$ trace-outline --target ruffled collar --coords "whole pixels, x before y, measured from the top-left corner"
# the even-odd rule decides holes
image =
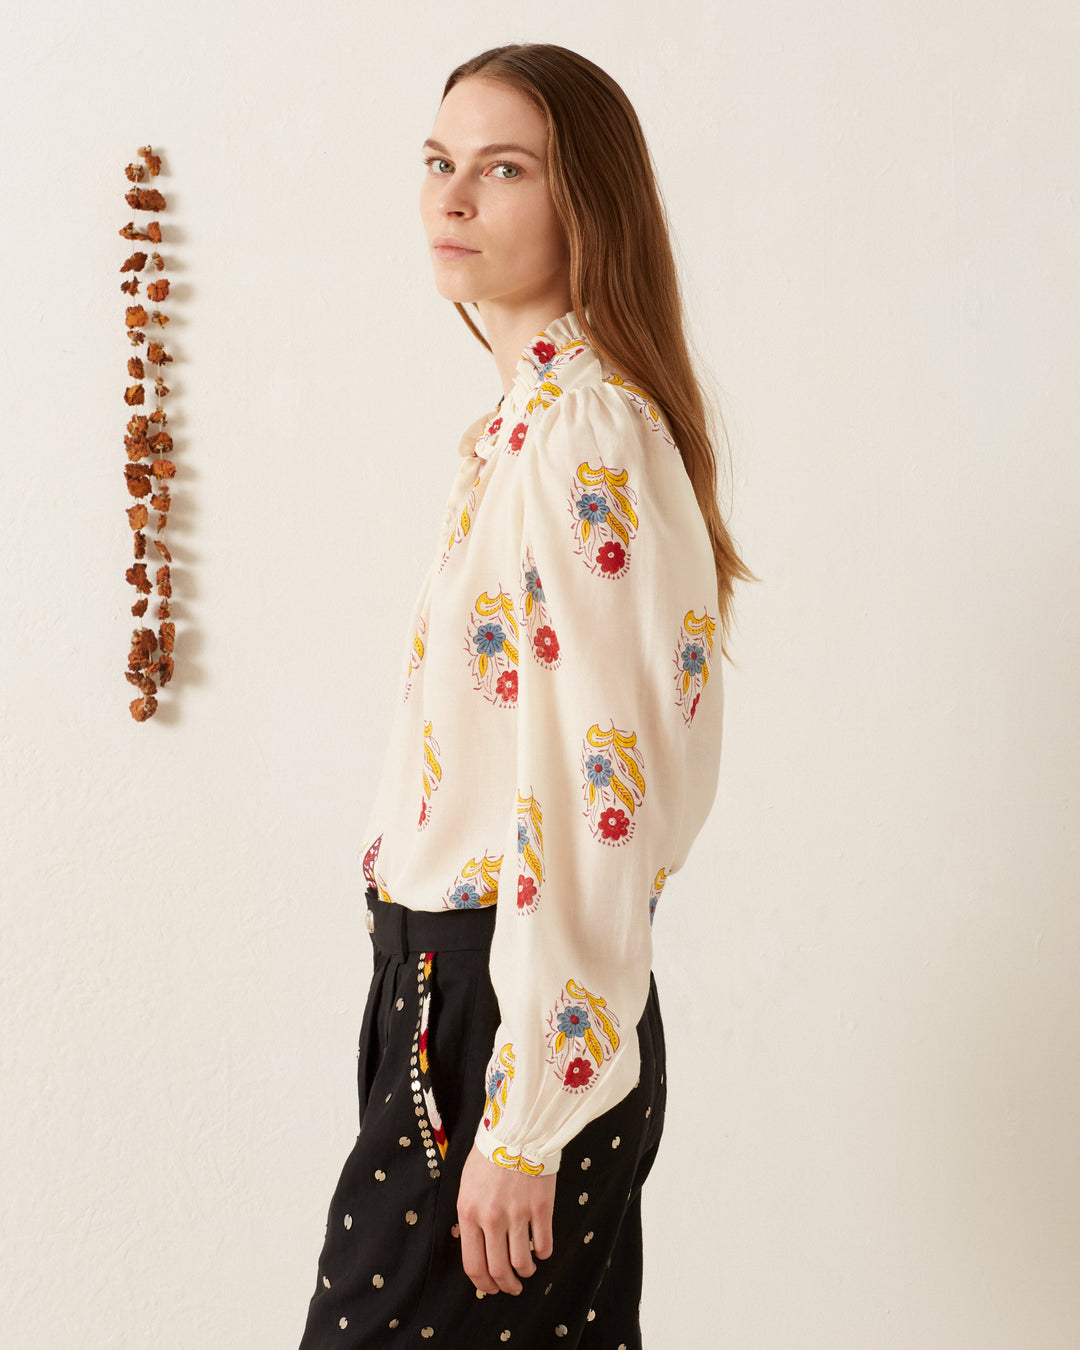
[[[483,424],[475,440],[472,426],[462,439],[461,453],[488,459],[505,436],[500,436],[504,423],[512,422],[547,375],[557,355],[576,342],[585,341],[578,314],[572,309],[564,315],[550,322],[525,344],[517,361],[509,393],[501,398],[494,411],[477,420]]]

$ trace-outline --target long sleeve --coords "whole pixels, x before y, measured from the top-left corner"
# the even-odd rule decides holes
[[[678,451],[652,405],[615,377],[563,392],[533,425],[520,453],[521,533],[517,543],[515,615],[518,642],[516,800],[509,801],[490,968],[502,1019],[485,1079],[486,1106],[475,1144],[493,1162],[534,1174],[557,1172],[563,1145],[632,1090],[640,1070],[636,1028],[650,989],[653,909],[667,877],[682,864],[715,796],[722,712],[715,570],[708,535]]]

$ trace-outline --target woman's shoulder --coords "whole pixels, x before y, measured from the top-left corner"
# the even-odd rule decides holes
[[[550,379],[538,388],[532,435],[537,453],[552,452],[563,446],[572,454],[588,450],[590,444],[626,456],[645,455],[682,463],[669,423],[649,391],[603,359],[591,346],[583,342],[560,371],[552,370]]]

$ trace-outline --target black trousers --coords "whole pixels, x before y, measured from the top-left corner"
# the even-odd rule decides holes
[[[495,910],[420,913],[378,900],[368,891],[375,964],[361,1031],[358,1060],[360,1130],[330,1202],[325,1239],[300,1350],[382,1350],[382,1346],[476,1350],[509,1344],[512,1350],[639,1350],[642,1265],[640,1190],[653,1164],[663,1126],[666,1093],[664,1036],[654,979],[637,1032],[642,1064],[638,1084],[622,1101],[584,1128],[562,1152],[553,1217],[554,1251],[523,1284],[522,1294],[480,1295],[463,1271],[456,1210],[459,1182],[484,1106],[484,1074],[498,1028],[499,1009],[487,968]]]

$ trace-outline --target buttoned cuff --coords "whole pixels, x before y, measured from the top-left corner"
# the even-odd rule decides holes
[[[552,1175],[558,1172],[563,1150],[540,1152],[529,1149],[522,1150],[501,1139],[481,1122],[477,1130],[474,1141],[477,1149],[488,1160],[505,1169],[533,1176]]]

